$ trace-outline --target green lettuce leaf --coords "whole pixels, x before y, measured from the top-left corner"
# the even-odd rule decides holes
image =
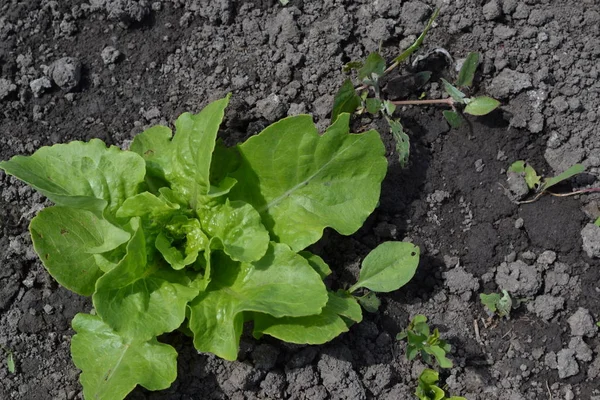
[[[137,229],[127,246],[127,254],[118,265],[99,279],[96,284],[96,291],[93,296],[93,303],[99,316],[121,336],[125,338],[145,341],[155,336],[178,329],[185,317],[186,304],[198,295],[199,291],[191,282],[184,271],[175,271],[155,261],[148,262],[144,233],[139,227],[137,219],[133,219],[132,226]]]
[[[319,240],[325,227],[331,227],[342,234],[349,235],[359,229],[378,204],[381,182],[386,174],[387,162],[384,156],[385,150],[378,133],[371,131],[361,134],[349,134],[349,114],[342,114],[323,136],[319,135],[310,117],[305,115],[286,118],[268,127],[258,135],[250,138],[238,147],[242,156],[241,166],[232,176],[239,181],[230,193],[230,199],[242,200],[254,206],[259,212],[265,225],[274,239],[287,244],[296,252]]]
[[[155,241],[156,248],[163,256],[166,261],[176,270],[180,270],[196,261],[200,252],[208,247],[209,239],[203,231],[199,220],[194,218],[188,218],[183,215],[175,215],[158,235]]]
[[[89,210],[100,216],[108,204],[109,215],[113,215],[117,208],[128,198],[138,193],[140,185],[144,180],[145,170],[144,160],[134,153],[123,151],[113,146],[108,148],[100,139],[93,139],[87,143],[76,141],[66,144],[59,144],[48,147],[42,147],[30,156],[15,156],[11,160],[0,162],[0,167],[8,174],[12,175],[30,185],[58,205]]]
[[[330,268],[321,257],[310,252],[305,250],[298,253],[298,254],[307,260],[312,268],[321,276],[321,279],[324,279],[332,273]]]
[[[209,236],[220,238],[224,252],[230,256],[234,261],[251,262],[256,261],[263,257],[266,252],[270,241],[269,234],[265,227],[262,225],[260,216],[256,210],[249,204],[241,201],[229,201],[227,200],[225,204],[219,205],[206,210],[199,210],[202,223],[202,227]]]
[[[398,289],[406,284],[414,275],[419,262],[419,257],[420,249],[411,243],[405,242],[384,242],[368,254],[363,261],[358,282],[348,290],[352,292],[361,287],[364,287],[377,292],[390,292]]]
[[[260,260],[253,263],[238,263],[233,261],[222,252],[213,253],[212,279],[206,291],[200,294],[189,306],[189,327],[194,334],[194,346],[200,351],[213,353],[222,358],[229,360],[236,359],[244,321],[244,312],[249,311],[264,313],[277,317],[319,314],[328,300],[326,289],[318,274],[313,270],[305,259],[291,251],[287,245],[271,243],[265,256]]]
[[[113,250],[129,240],[130,234],[89,211],[57,206],[53,206],[41,211],[33,218],[29,227],[34,247],[43,264],[50,274],[64,287],[81,295],[90,296],[94,291],[96,281],[103,273],[95,255]]]
[[[301,344],[322,344],[328,342],[342,333],[349,331],[349,326],[362,320],[362,311],[355,298],[342,293],[328,292],[328,302],[320,314],[302,317],[290,317],[276,318],[270,315],[257,313],[254,314],[254,335],[257,339],[266,334],[287,342]]]
[[[78,333],[73,336],[71,343],[71,351],[74,363],[82,372],[80,380],[84,388],[84,395],[86,399],[104,400],[121,400],[139,384],[149,390],[160,390],[168,388],[176,378],[177,370],[177,352],[173,347],[160,343],[154,337],[148,341],[140,341],[120,336],[98,317],[86,314],[77,314],[72,322],[73,329]]]
[[[213,102],[208,105],[198,114],[183,113],[175,122],[176,132],[171,141],[172,132],[167,127],[154,127],[136,136],[130,149],[142,156],[148,164],[149,175],[154,184],[164,186],[168,183],[172,189],[186,199],[192,209],[196,208],[199,196],[208,194],[210,190],[210,174],[212,155],[216,145],[216,138],[220,124],[224,116],[224,111],[229,101],[229,96]]]

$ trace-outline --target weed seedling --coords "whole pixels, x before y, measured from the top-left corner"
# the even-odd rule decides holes
[[[513,301],[509,294],[506,290],[502,290],[501,293],[495,293],[487,294],[481,293],[480,298],[481,302],[484,306],[492,315],[496,315],[501,318],[506,317],[508,320],[510,317],[510,313],[513,306]]]
[[[415,394],[419,400],[467,400],[463,397],[455,396],[446,397],[445,391],[437,385],[439,380],[439,373],[431,369],[426,369],[419,375],[418,385]]]
[[[421,45],[439,13],[439,9],[435,9],[424,30],[414,43],[392,61],[388,67],[385,59],[377,52],[370,53],[364,61],[352,61],[344,66],[343,72],[356,71],[358,82],[356,86],[351,79],[346,79],[335,96],[331,117],[332,121],[336,120],[339,115],[344,112],[361,114],[366,113],[376,116],[380,115],[387,121],[391,133],[396,143],[396,148],[400,165],[405,166],[408,160],[410,149],[409,137],[403,130],[400,118],[394,116],[398,106],[405,105],[444,105],[452,108],[443,112],[444,116],[453,128],[459,127],[463,120],[461,116],[463,112],[469,114],[477,116],[486,115],[498,107],[500,103],[496,100],[487,96],[477,97],[468,97],[465,92],[472,84],[475,73],[479,64],[480,54],[473,52],[468,54],[464,62],[454,85],[442,78],[442,85],[449,97],[442,99],[427,99],[392,101],[383,97],[380,85],[382,78],[409,58]],[[419,87],[428,82],[431,77],[431,71],[422,71],[412,77],[413,82]]]
[[[530,192],[534,192],[534,196],[530,199],[521,201],[516,201],[517,204],[523,204],[532,203],[538,200],[542,195],[547,194],[558,197],[566,197],[575,195],[600,191],[600,188],[591,188],[573,191],[566,193],[557,193],[549,191],[550,188],[578,174],[582,173],[585,169],[582,164],[575,164],[562,173],[554,177],[544,178],[538,175],[534,168],[523,160],[519,160],[511,164],[508,170],[509,174],[515,174],[523,178]],[[600,224],[599,218],[595,224]]]
[[[441,368],[451,368],[453,365],[452,361],[445,356],[452,348],[447,342],[440,338],[439,332],[437,328],[431,332],[425,316],[420,314],[415,316],[406,329],[397,335],[397,340],[402,340],[406,339],[407,343],[407,356],[408,360],[413,360],[416,356],[420,354],[424,362],[433,366],[433,357]]]

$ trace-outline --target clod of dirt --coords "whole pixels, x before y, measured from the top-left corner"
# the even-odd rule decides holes
[[[575,356],[578,360],[582,361],[587,362],[591,361],[593,357],[593,353],[591,349],[583,340],[580,336],[575,336],[577,337],[572,337],[569,343],[568,348],[575,351]]]
[[[104,65],[108,65],[113,64],[117,61],[121,54],[119,50],[112,46],[107,46],[102,50],[101,55]]]
[[[255,367],[260,369],[267,370],[271,370],[275,365],[277,358],[279,354],[279,350],[275,347],[271,345],[267,344],[261,344],[255,348],[251,355]]]
[[[51,88],[52,84],[50,80],[46,77],[41,77],[30,82],[30,87],[35,97],[40,97],[46,90]]]
[[[592,337],[596,335],[598,328],[595,323],[590,313],[587,309],[581,307],[568,319],[568,323],[570,327],[572,336],[579,336]]]
[[[549,321],[553,318],[557,311],[562,310],[564,306],[564,298],[547,295],[541,295],[536,297],[534,301],[527,303],[527,309],[531,312],[535,313],[538,317],[545,321]]]
[[[557,366],[559,378],[563,379],[579,374],[579,366],[575,358],[575,351],[571,349],[561,349],[557,354]]]
[[[527,196],[529,192],[529,188],[523,175],[512,171],[507,171],[507,176],[508,194],[512,201],[517,201],[521,200]]]
[[[405,34],[419,34],[422,30],[422,26],[421,22],[427,19],[432,10],[427,5],[420,1],[410,1],[403,4],[400,18],[405,30]]]
[[[150,11],[150,7],[148,2],[144,0],[92,0],[91,2],[92,9],[104,9],[107,13],[109,19],[116,20],[126,23],[143,21],[145,17],[149,15]]]
[[[512,94],[517,94],[523,90],[533,87],[530,75],[526,73],[521,73],[505,67],[492,81],[488,89],[488,94],[497,99],[502,99],[507,97]]]
[[[491,1],[490,1],[484,5],[482,11],[485,18],[485,19],[489,21],[502,17],[503,13],[502,11],[502,7],[498,1],[499,0],[493,0]]]
[[[363,374],[363,381],[367,387],[374,396],[379,396],[382,392],[390,383],[392,379],[393,373],[390,365],[382,364],[375,364],[367,367]]]
[[[445,284],[451,293],[461,295],[462,300],[468,301],[472,295],[472,292],[478,290],[480,286],[477,278],[465,271],[463,267],[458,266],[444,273]]]
[[[496,283],[500,289],[507,290],[511,295],[526,297],[533,296],[537,293],[541,286],[541,277],[539,272],[533,267],[518,259],[517,261],[509,263],[503,263],[498,267],[496,275]]]
[[[69,91],[77,87],[81,78],[81,63],[77,58],[71,57],[63,57],[50,65],[48,72],[54,82],[63,90]]]
[[[0,79],[0,101],[2,100],[12,93],[16,91],[17,87],[14,83],[7,79]]]
[[[600,258],[600,227],[592,223],[589,223],[581,230],[582,244],[583,249],[590,258]]]
[[[548,266],[552,264],[556,261],[557,256],[555,252],[550,250],[546,250],[541,254],[538,257],[536,261],[539,264],[543,266]]]
[[[322,355],[318,363],[318,367],[321,378],[325,387],[330,394],[332,398],[347,399],[365,400],[366,396],[364,388],[361,383],[357,373],[353,369],[351,361],[352,357],[349,348],[342,346],[327,349]]]
[[[272,122],[278,120],[283,117],[286,113],[285,104],[283,104],[279,96],[272,94],[268,97],[260,100],[256,102],[256,106],[258,114],[267,120]]]

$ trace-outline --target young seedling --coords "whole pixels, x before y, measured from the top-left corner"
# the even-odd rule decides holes
[[[427,323],[427,317],[419,314],[413,318],[406,330],[398,333],[396,340],[407,340],[407,358],[412,361],[416,356],[420,354],[423,361],[433,366],[433,359],[435,359],[441,368],[451,368],[453,365],[452,361],[446,357],[446,353],[450,352],[451,347],[447,342],[440,338],[439,332],[437,328],[431,333],[429,325]]]
[[[319,240],[327,226],[346,236],[357,231],[378,204],[382,182],[387,170],[386,150],[377,131],[350,134],[348,114],[341,114],[322,136],[308,114],[282,119],[235,147],[228,148],[216,139],[229,96],[209,104],[198,114],[183,113],[175,122],[176,134],[167,126],[155,126],[136,136],[127,152],[96,139],[43,147],[30,156],[16,156],[0,163],[0,168],[32,186],[57,205],[41,210],[29,224],[34,248],[46,269],[61,285],[81,295],[91,296],[96,315],[78,313],[71,324],[77,333],[70,341],[74,364],[83,371],[80,377],[86,399],[121,400],[138,384],[149,390],[164,390],[175,380],[177,352],[173,347],[158,341],[159,335],[179,329],[192,335],[195,349],[235,361],[245,321],[253,321],[253,336],[269,335],[290,343],[317,344],[328,342],[362,320],[362,306],[371,311],[377,307],[372,295],[354,297],[356,291],[393,292],[412,279],[419,261],[419,248],[408,242],[383,242],[363,260],[358,281],[347,290],[330,291],[322,281],[331,273],[329,266],[318,256],[304,249]],[[14,361],[9,353],[9,369],[14,369]]]
[[[446,397],[445,391],[437,385],[439,380],[439,373],[431,369],[426,368],[420,375],[418,381],[418,385],[415,394],[419,400],[466,400],[466,398],[458,396],[454,396]]]
[[[331,116],[333,122],[342,112],[362,114],[366,112],[375,116],[379,115],[387,121],[391,133],[396,143],[396,148],[400,165],[405,166],[408,160],[410,151],[410,144],[408,135],[404,132],[400,119],[394,115],[398,105],[446,105],[452,109],[443,112],[444,116],[453,128],[459,127],[463,120],[461,116],[463,112],[469,114],[478,116],[488,114],[500,105],[499,101],[488,97],[468,97],[461,89],[466,90],[472,85],[474,76],[478,66],[480,57],[478,53],[469,53],[464,62],[454,85],[442,78],[442,84],[449,97],[442,99],[428,99],[392,101],[384,98],[381,91],[380,84],[382,78],[409,58],[421,45],[439,13],[439,9],[436,9],[427,24],[424,30],[411,46],[394,59],[389,67],[381,55],[376,52],[369,54],[365,61],[352,61],[344,66],[343,71],[348,72],[355,70],[357,73],[358,85],[353,84],[352,79],[346,79],[335,96]],[[413,80],[419,87],[428,82],[432,74],[427,71],[423,71],[414,75]]]
[[[578,190],[567,193],[557,193],[549,191],[550,188],[578,174],[582,173],[585,169],[582,164],[575,164],[562,173],[554,177],[544,178],[538,175],[534,168],[523,160],[519,160],[511,164],[508,170],[509,178],[520,177],[524,180],[529,191],[534,193],[533,198],[526,200],[517,200],[516,204],[523,204],[532,203],[538,200],[542,195],[547,194],[558,197],[566,197],[575,195],[600,191],[600,188],[593,188]]]
[[[496,315],[501,318],[505,317],[510,320],[510,313],[513,306],[513,301],[509,294],[506,290],[502,290],[501,293],[495,293],[487,294],[481,293],[480,298],[481,302],[485,307],[492,315]]]
[[[11,373],[15,373],[16,369],[15,364],[13,352],[7,348],[1,345],[0,344],[0,349],[2,349],[6,355],[6,359],[5,360],[7,368],[10,374]]]

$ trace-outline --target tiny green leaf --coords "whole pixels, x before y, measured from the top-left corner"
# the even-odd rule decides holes
[[[391,102],[392,101],[387,100],[383,102],[383,107],[385,111],[388,116],[392,116],[394,112],[396,109],[396,105]]]
[[[462,66],[458,77],[456,82],[456,86],[461,87],[467,87],[472,85],[473,79],[477,68],[479,64],[480,54],[476,52],[470,52],[467,56]]]
[[[495,109],[500,105],[499,101],[490,97],[485,96],[481,96],[472,99],[465,107],[464,112],[473,115],[478,116],[485,115],[489,113]]]
[[[362,67],[358,72],[358,77],[360,81],[364,81],[365,79],[370,80],[374,78],[376,79],[383,76],[386,67],[386,63],[384,59],[378,53],[374,52],[370,53]]]
[[[367,312],[372,313],[376,313],[381,305],[381,302],[374,292],[370,292],[365,295],[360,297],[356,297],[356,299],[359,303]]]
[[[432,26],[439,13],[440,9],[436,8],[428,21],[427,25],[423,31],[415,41],[413,44],[412,44],[397,57],[394,59],[394,63],[398,64],[402,62],[406,59],[410,57],[421,45],[425,38],[428,32]]]
[[[334,98],[334,102],[332,111],[331,118],[332,123],[336,121],[340,114],[344,113],[353,114],[360,105],[361,103],[361,99],[356,92],[355,88],[350,79],[346,79],[338,91]]]
[[[381,112],[382,106],[382,101],[376,98],[367,98],[365,102],[366,102],[366,108],[369,113],[374,114],[378,114],[380,110]]]
[[[9,372],[14,374],[16,370],[14,356],[12,352],[10,350],[9,352],[6,360],[7,366],[7,368]]]
[[[598,226],[600,226],[600,217],[599,217],[595,220],[594,224]]]
[[[444,89],[451,97],[456,102],[461,104],[465,103],[464,99],[466,95],[458,89],[443,78],[441,78],[442,84],[443,82]]]
[[[555,177],[545,179],[540,188],[541,191],[546,190],[555,185],[563,181],[572,177],[573,176],[584,172],[585,168],[582,164],[575,164],[562,173]]]
[[[368,254],[363,261],[358,282],[353,287],[349,289],[350,293],[361,287],[364,287],[376,292],[390,292],[398,289],[406,284],[414,275],[419,262],[419,248],[411,243],[405,242],[384,242]]]
[[[486,294],[482,293],[480,295],[480,300],[483,305],[492,313],[495,313],[497,310],[497,304],[501,297],[501,294],[497,293]]]
[[[362,61],[350,61],[350,62],[344,65],[342,69],[343,73],[347,73],[353,70],[357,70],[363,67],[363,65],[364,65]]]
[[[443,110],[443,115],[451,127],[455,129],[459,128],[462,124],[462,119],[458,113],[454,111],[447,110]]]
[[[511,164],[508,170],[510,172],[514,172],[519,174],[523,174],[526,182],[530,189],[536,189],[540,184],[541,178],[536,172],[533,167],[524,161],[522,159]]]
[[[389,125],[392,135],[395,141],[395,145],[398,155],[398,159],[401,166],[403,168],[407,165],[410,153],[410,139],[406,133],[405,133],[401,124],[398,120],[388,118],[387,121]]]

